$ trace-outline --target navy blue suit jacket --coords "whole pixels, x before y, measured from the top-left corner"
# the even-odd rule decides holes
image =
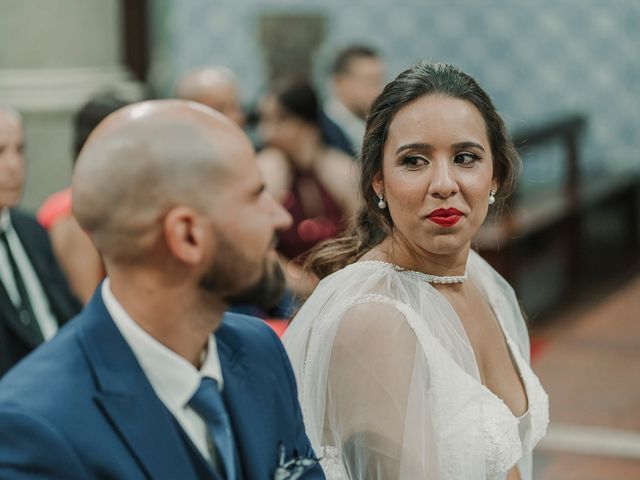
[[[72,293],[63,274],[58,265],[53,253],[47,233],[37,222],[35,218],[17,209],[10,209],[10,216],[12,225],[39,279],[50,306],[51,311],[60,326],[80,311],[81,305]],[[0,280],[0,377],[15,364],[35,348],[38,344],[33,344],[24,326],[19,320],[18,313]]]
[[[129,347],[106,310],[99,288],[87,307],[53,339],[39,348],[20,363],[0,381],[0,479],[154,479],[183,480],[198,479],[198,473],[177,422],[155,393]],[[261,320],[227,313],[215,335],[224,379],[223,395],[226,402],[239,452],[242,475],[245,480],[271,479],[277,467],[279,445],[284,445],[287,458],[298,456],[312,457],[313,453],[305,431],[297,398],[295,380],[285,352],[277,336]],[[325,478],[317,464],[302,477],[306,479]]]

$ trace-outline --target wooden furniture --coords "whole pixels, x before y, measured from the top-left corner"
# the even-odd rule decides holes
[[[614,265],[605,256],[612,253],[612,257],[636,257],[640,251],[640,178],[637,172],[591,176],[581,175],[579,151],[580,141],[586,125],[585,117],[573,115],[536,128],[514,134],[514,142],[523,156],[528,151],[548,143],[562,141],[566,175],[560,188],[541,188],[532,194],[520,198],[517,194],[501,215],[487,220],[475,239],[474,246],[514,287],[530,317],[536,317],[549,311],[584,286],[584,282],[598,280],[598,273],[591,270]],[[607,223],[615,221],[623,227],[611,233],[612,247],[599,247],[593,240],[594,221],[598,230],[596,215],[603,215]],[[594,257],[602,257],[600,262],[594,261]]]

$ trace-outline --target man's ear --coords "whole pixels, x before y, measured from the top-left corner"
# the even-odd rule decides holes
[[[384,194],[384,184],[381,171],[378,171],[374,176],[371,184],[374,191],[377,196],[381,194],[385,195]]]
[[[190,265],[197,265],[201,263],[206,254],[207,243],[215,240],[211,234],[210,229],[201,215],[191,207],[182,206],[171,209],[165,217],[163,223],[163,231],[167,247],[173,256],[183,262]]]

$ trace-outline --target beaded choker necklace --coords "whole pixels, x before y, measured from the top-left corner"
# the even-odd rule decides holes
[[[435,284],[449,284],[462,283],[467,280],[467,271],[463,275],[453,276],[444,276],[434,275],[412,270],[406,269],[395,264],[379,260],[369,260],[358,262],[361,263],[375,263],[388,265],[397,271],[413,277],[420,280]]]
[[[462,283],[467,280],[467,271],[463,275],[455,276],[442,276],[429,274],[417,271],[407,270],[401,267],[396,266],[395,269],[400,272],[404,273],[417,279],[425,281],[429,283],[438,284],[449,284]]]

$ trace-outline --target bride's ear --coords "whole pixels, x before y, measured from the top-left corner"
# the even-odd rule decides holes
[[[374,176],[371,185],[376,195],[379,196],[380,194],[384,194],[384,184],[381,171],[378,171]]]

